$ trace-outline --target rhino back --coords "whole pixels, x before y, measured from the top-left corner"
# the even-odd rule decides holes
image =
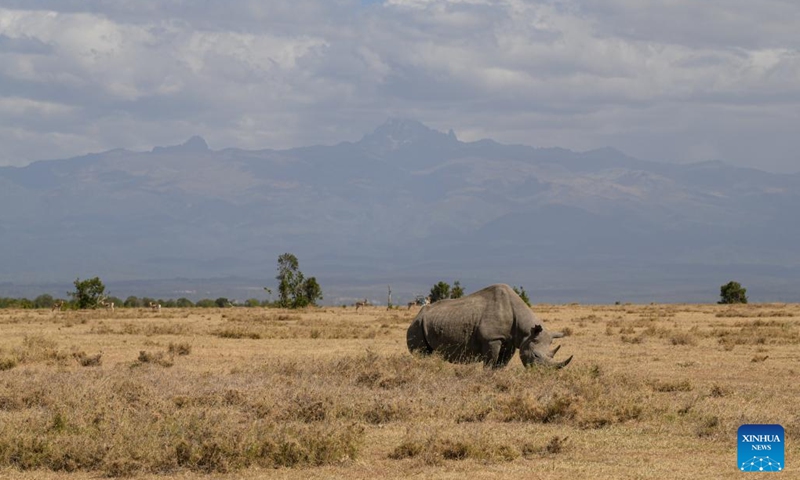
[[[485,342],[497,339],[509,342],[514,338],[514,306],[505,288],[511,290],[508,286],[494,285],[457,300],[443,300],[425,308],[418,314],[409,330],[409,349],[412,348],[411,339],[422,340],[429,350],[439,351],[447,358],[453,360],[469,361],[480,355]]]

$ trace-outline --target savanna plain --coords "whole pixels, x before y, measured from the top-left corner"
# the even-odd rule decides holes
[[[534,305],[533,311],[549,330],[565,330],[557,360],[574,353],[574,360],[565,369],[523,368],[517,355],[506,369],[485,369],[481,364],[455,365],[436,357],[414,357],[406,351],[405,331],[418,309],[330,307],[296,311],[258,308],[137,310],[52,312],[28,310],[0,311],[0,478],[80,479],[110,477],[202,479],[207,478],[468,478],[593,479],[732,478],[742,476],[736,465],[736,430],[743,423],[779,423],[786,429],[786,467],[780,476],[800,479],[800,361],[800,305],[755,304],[747,305]]]

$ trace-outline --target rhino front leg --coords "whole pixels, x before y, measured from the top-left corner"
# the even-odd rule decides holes
[[[500,353],[502,349],[503,343],[501,340],[493,340],[484,343],[482,346],[482,354],[485,366],[488,367],[497,368],[504,365],[499,363],[500,357]]]
[[[516,349],[511,342],[503,342],[500,351],[498,361],[498,367],[503,367],[507,365],[513,357],[516,351]]]

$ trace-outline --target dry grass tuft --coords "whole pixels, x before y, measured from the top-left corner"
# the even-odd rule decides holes
[[[144,351],[140,351],[137,361],[141,364],[153,364],[158,365],[164,367],[170,367],[174,365],[173,356],[165,352],[149,352],[142,350]]]
[[[261,339],[262,337],[260,333],[250,329],[242,328],[224,328],[215,332],[215,335],[221,338],[232,339]]]
[[[530,422],[549,423],[572,419],[577,414],[577,399],[569,396],[556,395],[547,399],[537,400],[526,394],[522,393],[498,402],[498,410],[501,420],[505,422]]]
[[[562,452],[566,446],[569,437],[565,437],[553,436],[548,443],[544,446],[544,452],[551,454],[557,454]]]
[[[99,366],[103,363],[101,362],[102,352],[92,356],[87,355],[85,352],[81,351],[79,352],[75,352],[72,354],[75,359],[81,366],[86,367],[92,367]]]
[[[690,381],[686,379],[682,380],[674,381],[657,381],[652,383],[652,387],[654,391],[661,392],[685,392],[692,391],[693,387]]]
[[[669,338],[671,345],[686,345],[693,346],[697,345],[697,340],[696,342],[695,336],[687,332],[674,332]]]
[[[10,370],[18,365],[18,359],[15,357],[4,357],[0,359],[0,371]]]
[[[189,355],[192,349],[191,345],[187,342],[178,342],[176,343],[170,342],[168,348],[168,353],[171,355],[177,355],[182,356]]]
[[[506,462],[514,460],[522,455],[520,450],[512,443],[492,438],[482,438],[474,439],[467,437],[452,438],[448,436],[444,437],[434,434],[425,439],[406,439],[389,454],[389,458],[396,460],[419,457],[427,465],[439,465],[446,461],[456,461],[472,459],[488,462]]]
[[[720,419],[716,416],[709,416],[701,419],[697,427],[695,432],[698,437],[708,437],[716,435],[720,429]]]
[[[714,384],[711,389],[710,396],[716,398],[721,398],[727,396],[731,393],[729,389],[725,387],[718,384]]]

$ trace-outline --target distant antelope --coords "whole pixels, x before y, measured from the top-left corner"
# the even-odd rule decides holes
[[[161,305],[153,302],[150,302],[149,305],[152,311],[160,312],[161,308]]]
[[[51,309],[52,312],[61,310],[65,303],[65,301],[63,300],[59,300],[55,301]]]
[[[113,312],[115,307],[115,303],[113,302],[107,302],[107,297],[103,296],[97,301],[98,305],[108,310]]]
[[[417,298],[413,301],[407,304],[409,311],[412,306],[418,306],[416,305],[422,306],[429,305],[430,303],[430,296],[422,298],[421,296]]]
[[[355,306],[357,312],[360,307],[365,307],[370,305],[367,299],[362,300],[364,301],[359,301],[355,302]]]
[[[104,307],[105,309],[113,312],[115,308],[115,303],[113,302],[100,301],[100,306]]]

